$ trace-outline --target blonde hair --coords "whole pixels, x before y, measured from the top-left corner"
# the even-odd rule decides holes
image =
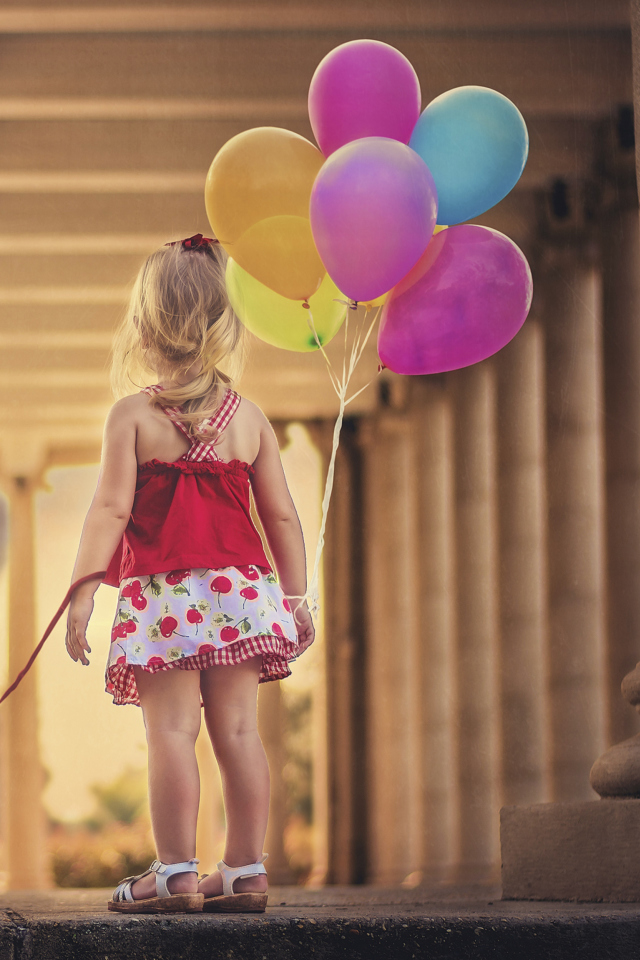
[[[199,360],[202,365],[201,372],[185,385],[166,389],[150,398],[151,404],[163,407],[181,406],[181,412],[174,417],[184,423],[194,438],[211,440],[216,433],[201,427],[203,421],[213,416],[223,399],[225,387],[239,375],[242,364],[242,326],[228,300],[225,282],[226,255],[220,244],[205,244],[195,249],[187,249],[179,242],[161,248],[149,256],[138,274],[123,321],[116,333],[112,351],[111,384],[116,399],[131,393],[131,386],[141,387],[141,381],[149,382],[152,371],[171,380],[183,375]],[[226,360],[226,373],[219,366]]]

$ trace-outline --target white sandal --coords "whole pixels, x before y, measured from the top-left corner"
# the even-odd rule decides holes
[[[197,858],[185,862],[170,864],[166,864],[158,860],[153,861],[148,870],[138,876],[125,878],[114,891],[112,898],[107,904],[109,910],[117,912],[136,913],[160,913],[199,912],[203,910],[204,895],[200,893],[189,894],[181,893],[172,894],[167,887],[167,878],[179,873],[193,872],[197,874]],[[134,899],[131,889],[133,883],[151,873],[155,873],[156,897],[143,899]]]
[[[204,897],[203,912],[248,913],[265,913],[268,897],[267,893],[246,892],[237,894],[233,892],[233,883],[238,879],[266,874],[266,870],[263,865],[269,854],[263,854],[261,858],[255,863],[237,867],[230,867],[222,860],[216,865],[223,879],[223,895]]]

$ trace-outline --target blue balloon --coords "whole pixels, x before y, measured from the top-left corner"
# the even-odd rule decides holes
[[[520,177],[527,159],[529,142],[527,129],[521,113],[508,98],[489,88],[477,86],[463,86],[448,91],[433,100],[422,113],[414,129],[409,144],[424,160],[432,173],[438,193],[438,224],[458,224],[479,215],[492,207],[508,194]]]

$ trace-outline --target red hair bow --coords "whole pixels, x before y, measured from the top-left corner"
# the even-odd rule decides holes
[[[169,242],[164,245],[168,246],[172,246],[180,243],[185,250],[196,250],[205,248],[212,244],[216,244],[220,242],[214,238],[207,238],[199,233],[191,237],[180,241]]]

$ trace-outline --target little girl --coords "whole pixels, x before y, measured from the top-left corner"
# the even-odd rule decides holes
[[[219,365],[239,346],[241,326],[227,299],[224,279],[225,255],[218,243],[196,236],[158,249],[142,267],[114,347],[113,376],[116,393],[145,369],[154,371],[158,383],[116,402],[106,420],[101,469],[96,493],[85,521],[72,582],[97,570],[108,570],[104,581],[120,588],[105,683],[116,704],[141,704],[148,742],[150,811],[158,858],[143,875],[125,880],[116,888],[108,909],[124,912],[264,911],[267,900],[263,848],[268,816],[269,772],[256,724],[257,683],[289,676],[289,664],[314,641],[314,630],[307,606],[296,602],[306,591],[305,551],[300,524],[287,487],[273,430],[259,408],[233,391]],[[194,746],[201,722],[201,706],[222,777],[226,818],[226,848],[217,872],[198,881],[195,842],[200,785]],[[65,646],[72,659],[88,665],[86,631],[99,578],[80,585],[72,595]],[[249,486],[279,576],[276,580],[251,517]]]

